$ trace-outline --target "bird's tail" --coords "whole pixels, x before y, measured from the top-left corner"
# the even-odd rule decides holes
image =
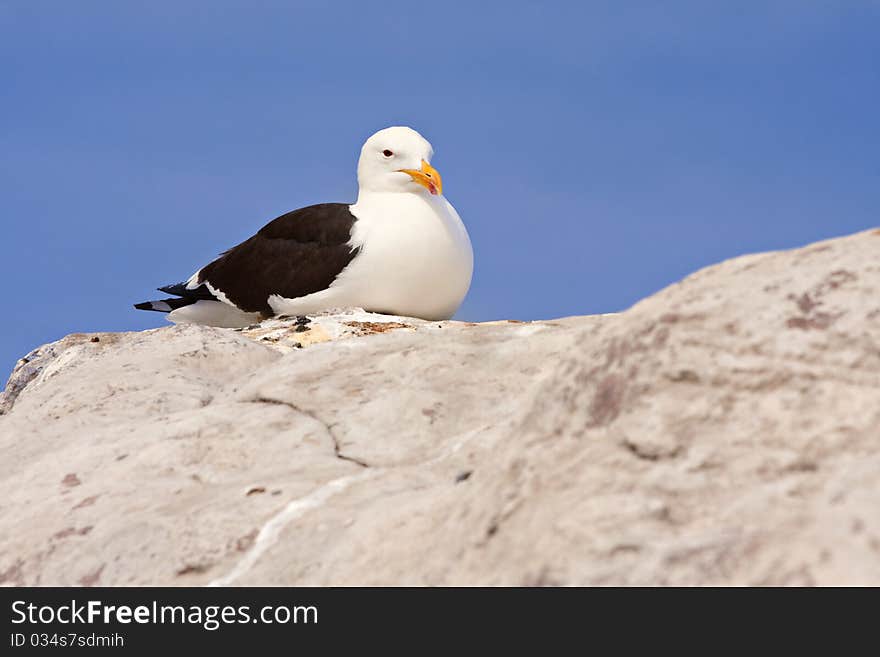
[[[134,308],[141,310],[153,311],[167,313],[192,304],[202,300],[217,300],[215,296],[203,285],[193,288],[188,288],[185,282],[165,286],[157,289],[168,294],[176,295],[179,298],[170,298],[150,301],[134,304]]]
[[[197,302],[197,299],[189,298],[166,298],[168,299],[150,301],[134,304],[134,308],[141,310],[153,311],[167,313],[177,309]]]

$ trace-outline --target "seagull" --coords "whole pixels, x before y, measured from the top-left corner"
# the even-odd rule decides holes
[[[182,282],[158,288],[173,298],[135,304],[134,308],[167,313],[169,321],[234,328],[248,326],[277,315],[302,316],[338,308],[356,307],[372,312],[435,320],[449,319],[460,306],[470,286],[473,269],[473,251],[467,231],[456,210],[444,196],[441,175],[431,164],[433,146],[413,128],[396,126],[375,132],[363,145],[357,167],[359,190],[356,204],[322,203],[291,211],[272,220],[250,238],[227,251]]]

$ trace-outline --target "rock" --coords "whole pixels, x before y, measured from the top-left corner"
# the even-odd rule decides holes
[[[74,335],[30,353],[15,369],[0,402],[0,584],[55,585],[313,585],[880,584],[880,309],[880,231],[871,231],[790,251],[746,256],[698,272],[620,314],[533,322],[431,322],[352,311],[273,320],[240,331],[181,325],[138,333]]]

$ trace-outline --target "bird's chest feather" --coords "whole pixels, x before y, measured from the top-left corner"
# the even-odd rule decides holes
[[[394,295],[398,299],[403,292],[415,303],[423,296],[432,299],[432,303],[450,304],[459,303],[469,286],[472,269],[472,253],[469,239],[458,215],[443,198],[425,199],[412,195],[397,195],[402,198],[386,199],[381,203],[352,208],[359,218],[352,232],[352,245],[361,249],[350,270],[351,278],[370,282],[372,295]]]
[[[405,198],[381,208],[369,208],[355,226],[352,243],[362,249],[359,258],[365,266],[385,270],[387,275],[411,280],[415,278],[432,278],[438,275],[447,274],[454,269],[470,269],[471,249],[467,235],[457,215],[441,198],[432,203],[417,197],[413,199]]]

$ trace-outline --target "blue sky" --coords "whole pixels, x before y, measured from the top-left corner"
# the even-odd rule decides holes
[[[155,297],[152,288],[181,279],[282,212],[316,202],[356,199],[355,165],[361,142],[375,130],[394,124],[411,125],[432,141],[446,194],[468,225],[476,255],[475,280],[458,317],[469,320],[542,318],[620,310],[704,265],[747,252],[791,247],[876,226],[880,204],[880,3],[870,0],[447,2],[105,1],[0,0],[0,258],[5,316],[0,325],[0,380],[29,349],[74,331],[136,330],[164,325],[163,315],[134,311],[130,304]]]

